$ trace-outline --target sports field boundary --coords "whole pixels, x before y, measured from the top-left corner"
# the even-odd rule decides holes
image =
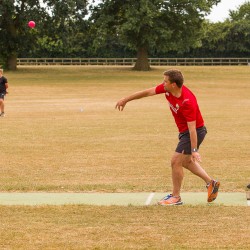
[[[131,193],[59,193],[31,192],[33,193],[2,192],[0,195],[0,205],[28,205],[32,206],[43,205],[85,205],[108,206],[116,205],[117,206],[142,206],[157,205],[157,202],[164,197],[166,193],[149,192]],[[250,200],[247,200],[250,194],[243,192],[232,192],[228,193],[224,192],[220,192],[216,200],[211,203],[207,203],[206,199],[208,194],[204,192],[185,192],[181,194],[184,205],[189,205],[194,206],[198,205],[221,206],[250,206]]]

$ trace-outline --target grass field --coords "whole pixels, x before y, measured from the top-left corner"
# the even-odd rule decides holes
[[[0,119],[1,137],[0,157],[1,161],[0,192],[28,191],[61,192],[167,192],[171,191],[171,182],[170,159],[177,143],[177,131],[164,96],[155,96],[129,103],[123,112],[119,112],[114,108],[118,99],[135,91],[154,86],[162,81],[162,72],[170,67],[155,67],[151,72],[136,72],[127,67],[19,67],[17,72],[4,72],[10,84],[9,94],[6,98],[6,117]],[[212,248],[240,249],[249,248],[249,207],[211,207],[203,206],[170,208],[148,207],[102,207],[80,206],[10,207],[0,206],[0,249],[46,249],[207,249]],[[203,161],[202,165],[211,176],[221,181],[221,192],[244,192],[250,181],[250,163],[249,156],[250,136],[249,132],[250,86],[250,68],[246,66],[226,67],[177,67],[184,72],[186,83],[196,94],[208,129],[208,134],[200,150]],[[182,191],[205,191],[204,182],[186,171]]]
[[[146,207],[100,207],[78,206],[64,206],[54,207],[49,206],[47,207],[0,207],[0,249],[7,249],[120,249],[235,249],[249,249],[249,207],[207,207],[203,206],[187,207],[160,207],[156,206]]]

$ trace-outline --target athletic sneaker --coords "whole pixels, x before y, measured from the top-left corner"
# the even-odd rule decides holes
[[[208,190],[208,197],[207,201],[210,202],[214,201],[216,198],[217,197],[220,184],[221,183],[215,180],[211,180],[211,182],[206,185],[208,186],[206,186]]]
[[[157,203],[160,205],[166,206],[171,205],[181,205],[184,203],[181,201],[181,197],[180,196],[176,197],[171,194],[170,194],[166,196],[165,197]]]
[[[5,113],[3,111],[1,114],[0,112],[0,116],[3,117],[5,116]]]

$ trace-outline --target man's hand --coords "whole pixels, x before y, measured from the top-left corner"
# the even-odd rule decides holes
[[[201,162],[201,157],[199,153],[197,152],[192,152],[192,160],[194,161]]]
[[[127,102],[125,98],[122,98],[122,99],[118,101],[115,108],[117,109],[117,107],[119,111],[123,111],[124,108]]]

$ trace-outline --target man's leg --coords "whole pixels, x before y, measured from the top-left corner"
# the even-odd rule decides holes
[[[0,113],[3,113],[4,111],[4,101],[1,97],[0,99]]]
[[[183,167],[184,167],[190,171],[194,174],[198,176],[204,180],[206,184],[210,182],[211,182],[212,179],[210,177],[206,172],[199,164],[197,161],[193,161],[191,157],[191,155],[183,155],[183,162],[182,160]]]
[[[182,182],[184,175],[182,163],[183,159],[183,155],[180,153],[175,152],[173,156],[171,161],[172,173],[173,190],[172,194],[166,196],[161,200],[157,203],[160,205],[168,206],[169,205],[182,205],[183,203],[181,200],[180,193]]]
[[[180,192],[182,183],[184,177],[183,166],[183,159],[184,155],[180,153],[177,152],[176,151],[172,157],[171,163],[172,171],[172,176],[173,190],[172,195],[176,197],[180,196]]]
[[[191,159],[191,155],[184,155],[183,166],[194,174],[198,176],[204,180],[207,185],[208,193],[208,197],[207,201],[210,202],[214,201],[217,197],[220,184],[220,182],[215,180],[211,179],[206,172],[199,164],[198,162],[194,161]]]

